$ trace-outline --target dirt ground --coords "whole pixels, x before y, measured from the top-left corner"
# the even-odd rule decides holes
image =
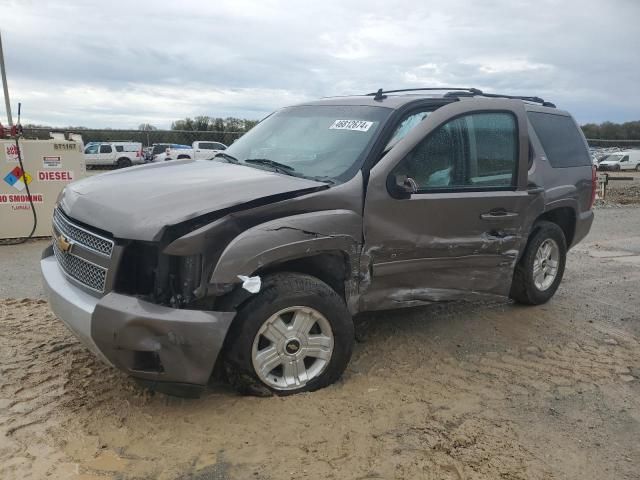
[[[285,398],[252,398],[238,396],[225,385],[212,384],[203,397],[193,401],[147,392],[119,372],[98,363],[51,314],[44,299],[2,299],[0,307],[0,479],[57,478],[88,479],[376,479],[640,479],[640,208],[599,209],[591,236],[570,253],[565,278],[553,301],[540,307],[519,307],[506,300],[487,303],[441,305],[365,315],[359,319],[359,339],[351,364],[340,383],[318,392]],[[14,271],[13,297],[31,296],[33,277],[21,279]]]
[[[634,171],[623,171],[621,172],[606,172],[609,175],[609,182],[607,188],[605,199],[603,205],[615,206],[636,205],[640,204],[640,172]],[[624,178],[632,180],[616,180],[616,178]],[[600,176],[605,172],[599,172]]]

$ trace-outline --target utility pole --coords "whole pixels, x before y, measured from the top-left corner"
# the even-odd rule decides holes
[[[6,73],[2,43],[2,37],[0,31],[0,70],[2,81],[4,93],[5,105],[8,121],[8,125],[10,128],[13,124],[12,118],[10,101],[7,82]]]

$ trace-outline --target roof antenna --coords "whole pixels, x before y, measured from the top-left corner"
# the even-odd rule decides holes
[[[374,100],[377,101],[381,101],[386,98],[387,98],[386,95],[383,95],[383,90],[381,87],[376,93],[374,97]]]

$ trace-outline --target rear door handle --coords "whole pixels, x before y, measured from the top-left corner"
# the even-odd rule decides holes
[[[484,220],[497,220],[508,219],[513,218],[518,216],[519,214],[515,212],[510,212],[504,209],[493,209],[488,212],[480,215],[480,218]]]

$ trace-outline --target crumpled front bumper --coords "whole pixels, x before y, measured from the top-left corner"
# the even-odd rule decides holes
[[[236,312],[214,312],[169,308],[144,301],[138,298],[111,292],[100,299],[86,293],[70,281],[59,267],[49,247],[42,253],[41,266],[44,284],[52,310],[82,342],[96,355],[107,363],[113,365],[156,389],[176,393],[195,390],[207,384],[233,318]]]

